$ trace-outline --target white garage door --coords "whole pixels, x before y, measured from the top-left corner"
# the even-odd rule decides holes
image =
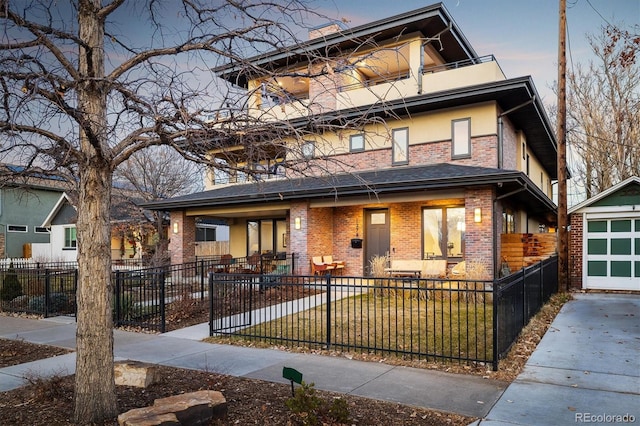
[[[603,218],[588,218],[585,236],[585,288],[592,289],[627,290],[640,290],[640,215],[634,215],[629,217]]]

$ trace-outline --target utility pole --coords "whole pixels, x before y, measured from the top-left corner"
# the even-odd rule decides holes
[[[557,133],[558,201],[558,211],[557,215],[558,229],[558,291],[565,292],[568,290],[568,226],[567,203],[567,173],[566,150],[566,0],[559,0],[559,33],[558,56],[558,98],[557,103],[558,110]]]

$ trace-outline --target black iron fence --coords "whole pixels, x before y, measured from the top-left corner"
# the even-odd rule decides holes
[[[530,320],[558,289],[557,277],[558,265],[557,256],[553,256],[529,267],[520,270],[506,277],[497,280],[494,284],[494,341],[493,345],[494,350],[493,358],[497,366],[497,361],[505,356],[520,333]]]
[[[294,276],[295,256],[261,258],[212,259],[183,264],[144,269],[115,271],[113,277],[114,292],[113,305],[115,326],[134,326],[162,332],[188,325],[209,320],[210,334],[288,345],[394,355],[411,358],[491,364],[496,370],[498,362],[508,351],[522,329],[557,289],[557,256],[495,281],[440,279]],[[9,269],[0,270],[0,309],[7,311],[27,312],[46,316],[75,314],[75,293],[77,286],[77,271],[73,269]]]
[[[40,315],[45,317],[61,315],[75,315],[76,309],[77,269],[49,269],[21,268],[0,269],[0,308],[5,311],[22,312]]]
[[[271,344],[351,351],[363,351],[380,355],[393,354],[397,356],[430,360],[444,359],[465,362],[492,362],[493,312],[491,281],[442,280],[438,279],[338,277],[328,275],[323,277],[303,276],[239,276],[231,274],[211,274],[209,283],[210,305],[210,335],[233,335],[243,339],[264,341]]]

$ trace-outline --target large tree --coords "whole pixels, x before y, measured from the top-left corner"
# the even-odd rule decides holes
[[[213,148],[223,149],[231,138],[255,161],[278,150],[292,149],[281,141],[286,137],[300,137],[300,129],[286,129],[247,115],[232,87],[214,82],[208,70],[222,63],[242,64],[245,57],[267,50],[283,49],[297,42],[295,28],[312,16],[302,0],[275,1],[197,0],[154,1],[96,0],[35,0],[28,2],[0,0],[0,95],[2,99],[0,106],[0,160],[25,165],[24,173],[60,175],[77,185],[79,284],[77,294],[77,358],[75,382],[75,422],[85,424],[113,417],[117,412],[113,368],[112,296],[109,217],[114,170],[142,150],[155,145],[170,146],[189,160],[208,162],[207,151]],[[222,106],[227,110],[239,106],[226,126],[209,126],[206,120]],[[274,70],[262,69],[246,63],[253,75],[268,75]],[[235,167],[233,161],[212,163],[215,167]],[[273,145],[268,151],[259,147],[271,140]],[[328,65],[320,73],[333,74]],[[362,126],[355,120],[348,125]]]
[[[640,57],[640,37],[618,27],[609,25],[601,29],[599,34],[587,36],[595,58],[586,65],[576,64],[568,74],[568,132],[567,137],[569,146],[580,158],[572,164],[574,178],[586,191],[587,199],[592,196],[631,176],[640,176]]]

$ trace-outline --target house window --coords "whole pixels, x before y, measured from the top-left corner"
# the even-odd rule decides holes
[[[49,229],[45,227],[40,227],[36,226],[35,228],[34,226],[34,233],[49,233]]]
[[[471,153],[471,142],[470,118],[464,118],[466,119],[454,120],[452,122],[452,158],[456,158],[469,157]]]
[[[526,175],[529,176],[530,172],[530,157],[528,153],[526,156]]]
[[[216,241],[216,226],[200,225],[196,227],[196,237],[195,241],[198,242]]]
[[[350,151],[353,152],[357,152],[364,151],[364,135],[362,134],[357,134],[359,135],[354,135],[350,136]]]
[[[247,222],[247,255],[257,254],[275,254],[286,251],[286,221],[283,219],[264,219],[262,220],[253,220]]]
[[[452,259],[464,257],[465,223],[465,211],[464,207],[449,207],[447,208],[427,208],[423,209],[423,258],[428,259],[433,258]]]
[[[301,149],[302,154],[303,158],[308,159],[312,159],[315,155],[315,143],[312,141],[307,141],[302,144]]]
[[[511,209],[507,209],[503,211],[503,226],[502,233],[506,234],[511,233],[515,233],[515,216],[512,210]]]
[[[76,228],[74,227],[66,227],[68,228],[64,228],[65,238],[64,249],[75,249],[77,246]]]
[[[404,128],[400,129],[394,129],[392,133],[392,164],[397,165],[404,164],[408,164],[408,128]]]
[[[24,225],[7,225],[7,231],[10,232],[15,232],[24,233],[28,232],[28,226]]]

